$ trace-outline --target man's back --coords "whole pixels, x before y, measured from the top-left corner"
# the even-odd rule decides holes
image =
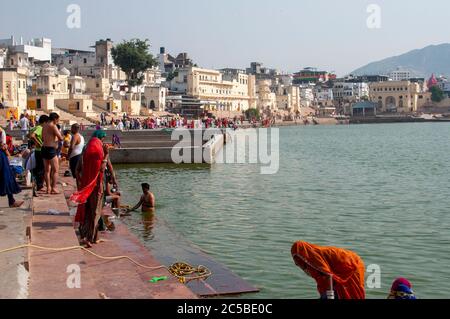
[[[20,126],[22,130],[28,130],[29,121],[26,117],[22,117],[24,118],[20,119],[19,124],[20,122]]]

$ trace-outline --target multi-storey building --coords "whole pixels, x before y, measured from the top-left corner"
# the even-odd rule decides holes
[[[364,98],[368,98],[369,94],[369,84],[362,82],[334,82],[333,87],[333,96],[334,100],[338,103],[343,102],[358,102]]]
[[[378,104],[377,113],[383,112],[400,113],[415,112],[424,105],[430,102],[430,93],[426,91],[426,87],[425,83],[406,81],[385,81],[387,82],[370,83],[370,100]]]
[[[28,59],[32,59],[34,61],[47,62],[51,62],[52,56],[52,42],[50,39],[42,38],[34,39],[25,43],[21,37],[18,42],[13,35],[10,39],[0,39],[0,48],[5,48],[13,52],[18,53],[22,53],[27,54]]]
[[[0,68],[0,101],[4,107],[16,109],[17,113],[21,113],[26,110],[27,100],[27,83],[28,71],[26,68],[17,67],[13,68]]]
[[[325,85],[324,86],[320,85],[316,85],[314,88],[314,100],[316,105],[321,106],[329,106],[333,105],[334,97],[333,90],[334,89]]]
[[[293,78],[293,82],[296,84],[304,84],[311,83],[326,82],[330,80],[334,80],[336,79],[336,75],[328,72],[326,71],[319,71],[314,68],[308,67],[296,73],[294,73]]]
[[[232,111],[244,111],[252,107],[256,107],[256,97],[255,80],[254,76],[237,71],[231,72],[231,69],[224,70],[224,73],[216,70],[205,69],[196,67],[189,67],[178,70],[178,74],[170,83],[170,89],[172,93],[183,94],[195,99],[201,100],[205,110]]]
[[[404,70],[400,68],[395,69],[397,70],[391,72],[389,76],[390,77],[392,81],[400,81],[409,80],[411,77],[411,72],[408,70]]]
[[[164,47],[160,47],[160,52],[157,57],[158,63],[158,68],[161,73],[165,75],[169,74],[180,68],[185,68],[193,65],[193,61],[189,58],[188,54],[184,52],[179,54],[175,57],[167,53]]]

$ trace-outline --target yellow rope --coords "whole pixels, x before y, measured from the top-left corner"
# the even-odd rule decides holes
[[[33,248],[41,250],[50,251],[61,252],[75,250],[80,249],[98,258],[106,260],[115,260],[126,259],[130,261],[136,265],[142,268],[152,270],[165,269],[180,281],[180,283],[186,283],[193,280],[205,279],[212,275],[208,268],[200,265],[200,266],[196,268],[186,263],[176,263],[169,267],[163,266],[155,266],[153,267],[144,265],[136,261],[132,258],[128,256],[121,256],[107,257],[99,255],[86,248],[82,246],[75,246],[60,248],[54,248],[44,247],[36,245],[30,244],[25,244],[23,245],[17,246],[10,248],[0,250],[0,254],[16,250],[27,248]],[[197,276],[186,277],[193,274],[198,272]]]
[[[200,265],[196,268],[186,263],[182,262],[177,262],[167,269],[172,275],[178,278],[181,283],[185,283],[194,280],[202,279],[211,276],[211,272],[207,267]],[[194,276],[194,274],[198,274]]]

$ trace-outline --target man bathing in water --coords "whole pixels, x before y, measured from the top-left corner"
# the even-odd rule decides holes
[[[57,177],[59,172],[59,160],[57,154],[58,142],[63,141],[63,137],[57,126],[59,119],[59,115],[56,113],[51,113],[48,122],[43,125],[42,134],[43,142],[43,146],[41,150],[44,161],[45,176],[45,180],[47,187],[47,194],[59,194],[56,188],[57,181]]]
[[[150,186],[148,183],[144,183],[140,186],[142,186],[143,194],[138,204],[131,209],[128,210],[128,212],[136,211],[138,208],[142,206],[142,212],[145,213],[150,212],[154,212],[155,208],[155,199],[154,194],[150,192]]]

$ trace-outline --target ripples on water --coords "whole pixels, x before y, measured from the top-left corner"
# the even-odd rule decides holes
[[[449,248],[450,244],[449,196],[450,186],[449,174],[450,170],[449,148],[450,128],[449,124],[389,124],[374,125],[295,127],[280,129],[280,169],[277,175],[260,175],[258,165],[214,165],[210,168],[202,165],[181,166],[169,165],[126,166],[117,168],[122,187],[126,191],[125,202],[131,205],[140,198],[140,182],[150,182],[157,199],[157,215],[144,227],[141,216],[134,215],[128,222],[136,233],[151,247],[153,241],[162,241],[173,231],[181,234],[245,279],[262,289],[261,293],[245,297],[264,298],[317,298],[315,283],[295,266],[290,255],[290,248],[295,241],[304,240],[319,244],[337,246],[354,250],[362,257],[366,265],[379,264],[382,272],[382,289],[367,289],[367,298],[386,298],[393,279],[400,276],[410,279],[419,298],[450,298]]]

